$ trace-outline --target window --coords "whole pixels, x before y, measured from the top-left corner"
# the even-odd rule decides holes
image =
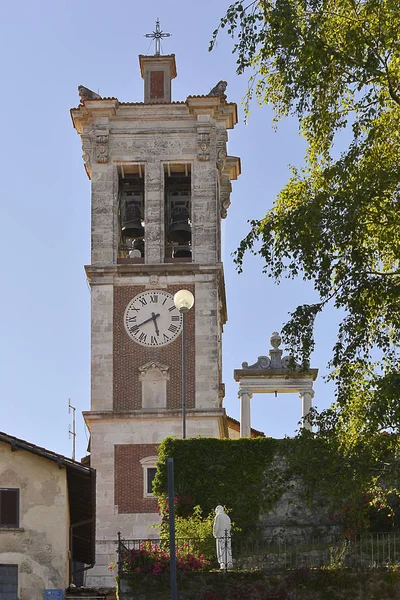
[[[145,458],[140,461],[143,469],[144,493],[144,497],[154,497],[152,485],[157,469],[155,465],[158,459],[157,455]]]
[[[157,468],[156,470],[155,466],[154,468],[148,468],[146,469],[147,473],[147,495],[153,495],[152,483],[156,473]]]
[[[8,565],[0,564],[0,598],[3,600],[18,600],[18,565]]]
[[[0,527],[19,528],[19,489],[6,489],[2,488],[4,489],[0,489]]]

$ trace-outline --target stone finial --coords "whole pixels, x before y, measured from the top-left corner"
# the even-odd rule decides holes
[[[273,332],[270,338],[270,342],[272,347],[276,349],[280,346],[282,340],[278,332]]]

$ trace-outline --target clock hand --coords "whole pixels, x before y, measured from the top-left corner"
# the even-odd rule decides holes
[[[160,314],[156,315],[154,314],[156,313],[152,313],[152,318],[155,328],[157,337],[158,335],[159,337],[159,330],[157,324],[156,319],[159,315]]]
[[[138,328],[142,326],[142,325],[147,323],[153,320],[155,323],[155,319],[161,315],[159,313],[157,314],[152,313],[152,316],[141,323],[135,326]]]

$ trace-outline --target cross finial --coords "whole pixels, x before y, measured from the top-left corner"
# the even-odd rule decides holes
[[[151,33],[145,34],[146,39],[147,38],[151,38],[155,40],[155,55],[160,55],[160,51],[161,39],[164,38],[169,37],[172,35],[169,33],[164,33],[160,28],[160,23],[159,18],[157,18],[155,31]]]

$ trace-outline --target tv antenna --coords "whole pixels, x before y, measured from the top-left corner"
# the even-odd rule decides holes
[[[76,418],[75,414],[76,412],[76,408],[71,405],[70,399],[68,399],[68,413],[70,414],[72,410],[72,428],[70,423],[69,428],[69,438],[73,440],[72,443],[72,460],[76,461],[75,460],[76,446]]]

